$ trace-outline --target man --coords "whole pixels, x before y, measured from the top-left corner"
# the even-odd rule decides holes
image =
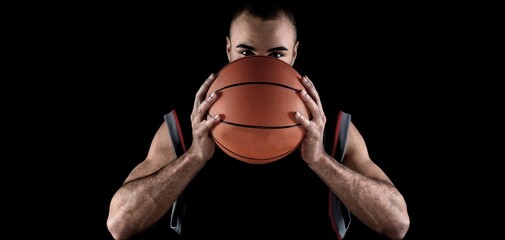
[[[196,239],[219,237],[231,237],[238,239],[253,237],[306,237],[312,239],[342,239],[349,225],[348,212],[379,234],[392,239],[402,239],[408,230],[410,222],[404,198],[388,177],[369,157],[365,142],[346,112],[330,118],[325,113],[317,91],[311,80],[305,75],[302,80],[307,91],[300,92],[300,97],[306,102],[313,118],[307,119],[297,114],[296,119],[307,131],[299,150],[282,159],[268,164],[248,164],[232,159],[217,148],[209,133],[213,126],[220,123],[218,116],[207,120],[206,112],[219,97],[217,93],[205,98],[206,93],[214,78],[212,73],[196,93],[191,120],[191,145],[186,149],[177,118],[175,111],[165,116],[165,120],[154,136],[145,160],[135,167],[111,200],[107,226],[114,239],[127,239],[150,228],[171,210],[173,221],[172,226],[183,238]],[[239,9],[232,19],[226,43],[226,49],[229,61],[252,55],[268,55],[293,65],[297,56],[298,46],[296,22],[288,8],[258,5],[248,5]],[[335,143],[331,149],[326,138],[339,139],[340,152]]]

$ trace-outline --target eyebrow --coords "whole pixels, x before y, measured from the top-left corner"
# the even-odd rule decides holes
[[[257,50],[253,47],[245,44],[239,44],[235,47],[238,48],[244,48],[252,51],[256,51]],[[285,47],[281,46],[280,47],[276,47],[268,49],[268,52],[281,51],[285,51],[289,50]]]

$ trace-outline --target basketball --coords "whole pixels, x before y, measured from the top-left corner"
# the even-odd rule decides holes
[[[290,65],[274,57],[258,55],[254,55],[238,59],[227,64],[217,73],[214,81],[207,92],[207,96],[218,90],[221,95],[209,110],[207,118],[220,114],[221,121],[210,130],[211,136],[218,147],[231,157],[247,163],[258,164],[270,163],[280,159],[289,154],[299,147],[306,131],[295,119],[295,113],[297,112],[310,119],[310,112],[298,92],[304,88],[301,82],[302,76]]]

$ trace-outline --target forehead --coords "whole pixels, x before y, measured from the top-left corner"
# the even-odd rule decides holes
[[[287,17],[282,15],[275,19],[269,20],[263,20],[257,17],[252,16],[247,13],[243,13],[233,21],[230,27],[230,36],[231,40],[237,42],[255,46],[268,44],[272,47],[283,46],[293,46],[296,40],[296,33],[293,24],[289,21]]]

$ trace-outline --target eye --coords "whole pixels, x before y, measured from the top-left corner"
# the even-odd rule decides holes
[[[239,53],[244,56],[248,56],[255,55],[255,53],[253,51],[249,50],[244,50]]]
[[[273,52],[268,55],[276,58],[279,58],[284,57],[284,54],[283,54],[279,52]]]

